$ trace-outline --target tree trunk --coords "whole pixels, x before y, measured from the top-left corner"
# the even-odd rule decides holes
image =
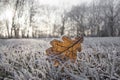
[[[64,28],[64,24],[63,22],[61,29],[61,36],[64,35],[64,31],[65,27]]]
[[[7,32],[8,34],[8,38],[10,38],[10,34],[9,29],[8,22],[6,21]]]
[[[15,9],[14,14],[12,20],[12,24],[11,36],[11,38],[13,34],[12,33],[13,31],[12,30],[14,30],[14,35],[15,33],[16,35],[15,31],[16,32],[15,28],[15,24],[14,20],[15,22],[15,17],[18,6],[19,0],[17,0],[15,4]]]

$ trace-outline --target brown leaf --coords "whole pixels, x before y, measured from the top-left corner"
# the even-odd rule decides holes
[[[75,61],[77,57],[77,51],[80,52],[81,50],[81,44],[83,41],[83,37],[77,37],[73,39],[70,38],[66,36],[63,36],[62,39],[64,41],[60,41],[55,39],[50,42],[50,43],[52,47],[51,47],[46,50],[46,54],[49,56],[52,55],[59,56],[60,60],[61,60],[65,61],[70,59],[71,61],[75,62]],[[60,64],[58,60],[56,60],[58,59],[54,60],[54,66],[58,66]]]

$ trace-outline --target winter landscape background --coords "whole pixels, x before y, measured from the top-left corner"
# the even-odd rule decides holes
[[[120,0],[0,0],[0,80],[120,80]],[[77,59],[75,63],[71,63],[70,61],[66,61],[63,65],[57,67],[53,66],[53,63],[47,58],[49,58],[46,54],[45,50],[50,47],[51,47],[50,42],[51,40],[56,39],[60,40],[63,35],[69,36],[69,37],[73,38],[77,36],[83,36],[84,40],[82,44],[82,51],[77,53]],[[70,67],[66,67],[67,64]],[[64,66],[64,71],[63,69]]]
[[[70,0],[51,0],[47,1],[39,0],[0,0],[0,37],[3,38],[26,38],[33,37],[31,38],[48,37],[58,37],[62,35],[73,36],[83,35],[86,36],[111,36],[120,36],[120,0],[74,0],[68,1]]]

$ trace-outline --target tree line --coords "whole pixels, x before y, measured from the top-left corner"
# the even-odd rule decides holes
[[[84,36],[92,36],[101,37],[110,36],[108,37],[115,36],[120,36],[120,0],[94,0],[89,4],[83,3],[79,5],[73,6],[70,8],[64,9],[64,7],[60,7],[47,5],[38,3],[39,0],[0,0],[0,38],[31,38],[50,37],[58,37],[62,35],[75,36],[83,35]]]

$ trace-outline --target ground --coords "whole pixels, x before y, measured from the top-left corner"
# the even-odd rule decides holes
[[[84,38],[84,41],[82,45],[82,51],[77,53],[77,59],[75,63],[67,62],[61,66],[57,67],[54,67],[50,61],[49,62],[48,57],[45,53],[45,50],[50,47],[50,46],[49,42],[54,38],[50,38],[32,39],[0,39],[0,80],[120,80],[120,37],[109,37],[99,38],[93,37],[95,38],[91,38],[87,37],[89,38]],[[68,63],[69,67],[64,66]]]

